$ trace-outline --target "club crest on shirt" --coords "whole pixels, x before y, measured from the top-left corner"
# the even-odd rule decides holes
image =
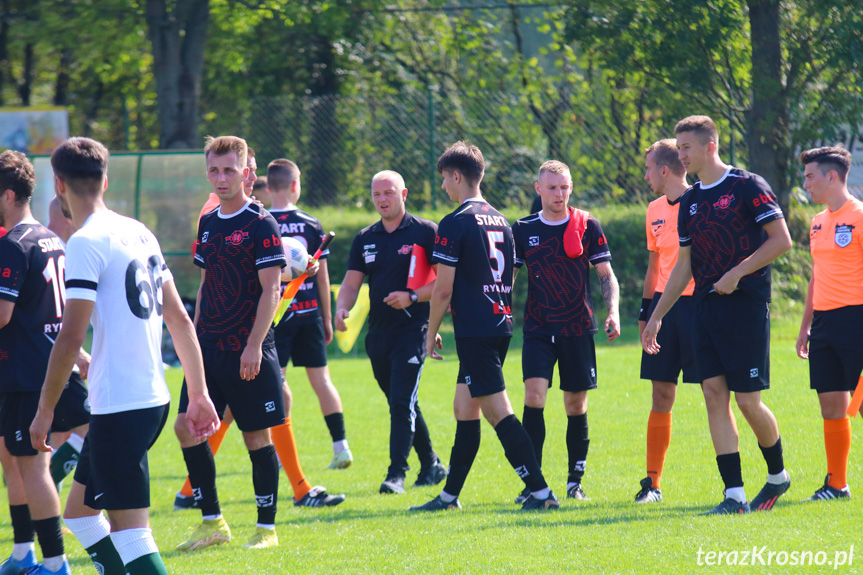
[[[734,199],[734,196],[731,194],[727,194],[720,197],[718,201],[714,203],[714,207],[720,209],[726,209],[730,206]]]
[[[397,251],[397,253],[402,255],[406,255],[411,253],[413,249],[413,245],[407,245],[407,244],[400,247]]]
[[[233,245],[241,245],[245,239],[247,239],[249,235],[248,232],[244,232],[240,230],[237,230],[232,233],[226,237],[226,243]]]
[[[841,225],[837,224],[835,230],[834,241],[838,247],[843,248],[849,245],[852,240],[852,231],[855,226],[847,225]]]

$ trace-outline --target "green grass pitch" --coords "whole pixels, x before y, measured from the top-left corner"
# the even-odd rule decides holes
[[[255,552],[240,548],[254,530],[255,512],[249,460],[238,431],[232,428],[217,458],[219,496],[234,538],[230,545],[188,554],[173,551],[200,519],[199,511],[172,511],[172,501],[186,474],[182,457],[171,427],[174,415],[150,455],[153,530],[169,571],[176,574],[329,573],[537,573],[784,573],[863,572],[863,547],[841,567],[829,564],[860,542],[860,500],[820,503],[798,503],[821,485],[825,471],[822,425],[816,395],[809,390],[807,365],[793,353],[797,319],[773,323],[772,388],[763,397],[779,421],[792,488],[771,512],[731,517],[698,517],[721,500],[721,484],[708,431],[703,400],[698,386],[681,385],[674,411],[673,436],[663,476],[663,502],[640,507],[631,502],[644,471],[645,433],[651,394],[649,383],[638,380],[640,352],[633,326],[627,326],[628,339],[612,346],[597,338],[599,389],[589,394],[590,451],[584,487],[591,501],[563,501],[560,512],[525,514],[512,501],[523,486],[506,460],[492,427],[483,422],[483,444],[461,497],[463,510],[429,515],[408,514],[407,507],[432,499],[441,487],[411,489],[399,496],[377,494],[387,466],[388,410],[365,358],[332,359],[329,367],[344,403],[348,438],[356,461],[345,471],[325,470],[331,456],[330,440],[315,397],[301,369],[289,369],[288,377],[294,396],[293,422],[304,470],[311,483],[348,496],[347,502],[334,509],[298,509],[291,505],[289,482],[282,480],[277,525],[280,547]],[[438,453],[447,464],[455,427],[451,408],[457,364],[452,338],[446,341],[444,362],[426,362],[419,399]],[[560,391],[549,392],[544,471],[554,492],[564,497],[566,476],[565,421]],[[751,431],[736,408],[747,495],[752,499],[763,484],[766,468]],[[515,413],[521,418],[523,393],[520,381],[520,349],[514,346],[504,367]],[[764,547],[751,565],[708,565],[708,552],[737,552],[734,562],[743,563],[743,552]],[[85,552],[73,537],[65,538],[74,573],[94,573]],[[0,510],[0,539],[5,557],[11,550],[12,536],[7,510]],[[860,485],[861,467],[856,447],[852,450],[849,476],[852,487]],[[170,370],[169,381],[175,405],[181,380],[180,370]],[[419,466],[413,454],[407,484],[412,484]],[[807,563],[810,552],[813,565],[793,566],[795,555]]]

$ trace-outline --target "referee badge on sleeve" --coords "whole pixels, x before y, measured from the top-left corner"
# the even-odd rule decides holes
[[[836,225],[834,240],[838,247],[843,248],[849,245],[852,240],[852,231],[855,226],[845,225]]]

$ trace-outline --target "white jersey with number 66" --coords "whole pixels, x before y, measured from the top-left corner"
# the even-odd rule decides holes
[[[165,381],[161,352],[162,328],[162,284],[174,278],[167,268],[156,237],[141,223],[111,211],[101,211],[90,216],[85,223],[69,240],[66,250],[66,298],[94,301],[91,322],[94,332],[89,380],[91,412],[98,415],[155,407],[169,403],[170,397]]]

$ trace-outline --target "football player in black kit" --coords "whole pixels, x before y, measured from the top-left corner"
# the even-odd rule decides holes
[[[334,454],[329,469],[345,469],[352,464],[353,458],[346,439],[343,411],[340,396],[331,379],[327,364],[326,347],[333,338],[333,332],[330,301],[330,287],[327,260],[330,250],[325,250],[318,260],[320,265],[317,273],[306,280],[275,330],[276,347],[283,376],[289,360],[296,366],[305,367],[309,381],[318,398],[333,444]],[[291,237],[303,244],[309,254],[315,253],[323,241],[324,232],[320,221],[295,206],[301,194],[300,171],[295,162],[285,159],[277,159],[270,163],[267,169],[268,194],[272,203],[270,213],[276,220],[283,238]],[[284,411],[290,417],[290,394]]]
[[[404,481],[408,466],[407,460],[412,444],[422,465],[415,486],[436,485],[448,474],[433,449],[428,429],[417,401],[418,387],[426,354],[425,341],[433,282],[414,290],[407,289],[413,246],[418,245],[428,253],[432,251],[436,230],[435,224],[405,212],[405,202],[408,192],[401,174],[387,170],[378,173],[371,180],[372,201],[381,217],[380,221],[360,231],[353,240],[347,271],[338,296],[335,325],[341,332],[347,329],[344,322],[355,304],[363,281],[368,276],[370,304],[368,333],[365,340],[365,348],[371,362],[375,379],[387,398],[390,410],[390,464],[386,477],[379,490],[381,494],[400,494],[404,492]]]
[[[23,153],[7,151],[0,154],[0,224],[8,228],[8,233],[0,239],[0,385],[0,419],[6,447],[17,463],[27,500],[25,504],[10,505],[14,544],[12,556],[0,568],[0,573],[15,572],[37,567],[33,536],[38,535],[45,564],[38,573],[68,573],[61,530],[59,497],[49,472],[50,455],[37,451],[30,440],[29,427],[36,413],[50,354],[62,321],[65,302],[65,250],[62,240],[32,217],[30,203],[35,186],[35,169]],[[72,373],[54,415],[54,429],[64,431],[89,423],[89,412],[86,408],[87,390],[78,373]],[[79,363],[87,356],[79,353]]]
[[[245,546],[258,549],[277,545],[275,522],[279,474],[277,457],[269,428],[285,424],[284,400],[272,326],[278,301],[281,270],[286,264],[278,228],[273,218],[262,208],[248,199],[243,192],[243,180],[248,175],[246,142],[232,135],[208,140],[205,149],[207,177],[220,201],[220,207],[201,217],[194,261],[203,270],[196,305],[195,322],[202,351],[208,390],[221,418],[228,406],[243,434],[253,468],[252,476],[258,513],[257,530]],[[190,480],[203,515],[203,521],[188,540],[177,547],[178,551],[188,551],[230,542],[230,530],[221,513],[216,486],[216,469],[209,443],[197,443],[186,428],[185,413],[188,401],[184,384],[175,431],[180,441]]]
[[[620,333],[618,282],[611,268],[611,253],[599,222],[586,212],[567,207],[572,188],[571,171],[564,163],[552,160],[541,165],[535,188],[542,203],[542,210],[518,221],[513,227],[516,274],[523,264],[527,267],[528,289],[525,311],[522,365],[525,394],[523,425],[531,438],[538,463],[542,466],[542,453],[545,436],[544,407],[554,368],[557,363],[568,423],[566,435],[568,462],[567,497],[574,499],[587,499],[581,485],[589,446],[587,415],[587,391],[597,388],[597,371],[594,337],[597,331],[590,288],[590,268],[595,266],[608,314],[604,327],[608,342],[616,339]],[[515,500],[522,503],[530,495],[526,487]]]
[[[523,503],[523,509],[558,509],[559,502],[546,483],[536,459],[530,438],[514,414],[506,392],[502,369],[512,334],[511,291],[512,287],[514,250],[512,231],[506,219],[483,199],[479,185],[484,174],[484,160],[480,149],[464,142],[457,142],[445,151],[438,161],[437,168],[443,179],[442,186],[451,200],[459,203],[458,207],[440,222],[431,261],[438,264],[438,275],[432,295],[427,350],[430,354],[447,308],[451,306],[459,365],[454,405],[457,427],[450,462],[450,472],[442,493],[423,506],[410,507],[412,511],[433,511],[460,508],[458,497],[480,446],[480,413],[494,427],[508,460],[531,493]]]
[[[725,486],[725,499],[708,514],[738,514],[753,511],[768,511],[790,487],[790,477],[785,469],[782,444],[776,419],[761,399],[761,391],[769,388],[770,302],[771,285],[769,264],[791,247],[791,239],[781,210],[767,182],[759,176],[722,163],[718,151],[718,133],[714,123],[708,116],[691,116],[679,121],[675,128],[679,158],[689,174],[698,174],[699,180],[681,197],[678,218],[680,250],[664,292],[642,334],[642,344],[648,354],[660,351],[656,339],[662,320],[682,293],[691,278],[695,280],[693,329],[696,370],[700,378],[718,467]],[[730,407],[731,392],[756,437],[767,466],[767,482],[750,504],[744,491],[736,422]]]

